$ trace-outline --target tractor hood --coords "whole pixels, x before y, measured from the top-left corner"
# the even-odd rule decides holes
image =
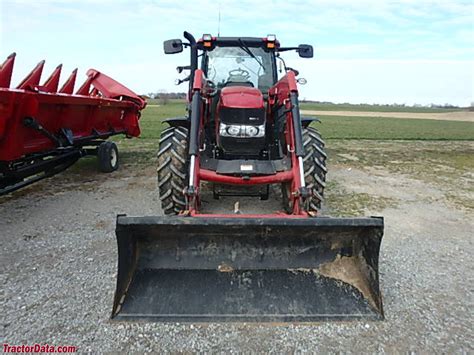
[[[262,93],[258,89],[253,87],[239,86],[233,86],[229,87],[226,87],[221,90],[220,101],[220,107],[231,108],[249,108],[260,109],[264,108],[264,101]]]

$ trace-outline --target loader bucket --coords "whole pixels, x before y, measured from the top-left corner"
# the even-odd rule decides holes
[[[118,244],[118,277],[112,315],[112,319],[122,320],[216,322],[229,321],[286,322],[309,322],[325,320],[366,319],[383,319],[382,299],[379,288],[378,265],[379,250],[383,233],[383,218],[332,218],[326,217],[308,218],[200,217],[129,217],[121,215],[117,219],[116,233]]]

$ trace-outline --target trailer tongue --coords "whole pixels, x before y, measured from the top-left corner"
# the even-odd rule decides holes
[[[378,258],[383,229],[383,220],[379,218],[271,218],[249,217],[244,218],[196,217],[134,217],[118,216],[116,230],[119,254],[118,279],[112,317],[117,320],[200,321],[310,321],[363,318],[368,319],[382,319],[383,313],[378,276]]]

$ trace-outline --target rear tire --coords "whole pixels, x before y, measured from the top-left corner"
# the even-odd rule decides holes
[[[101,143],[98,147],[97,151],[97,155],[99,166],[100,171],[108,173],[117,170],[119,166],[119,160],[118,149],[115,143],[110,141],[106,141]]]
[[[162,209],[165,215],[174,215],[179,213],[185,209],[186,205],[184,194],[184,190],[188,182],[188,165],[187,161],[188,139],[188,130],[183,127],[170,127],[163,131],[159,142],[158,163],[157,173],[158,177],[158,181],[159,197]]]
[[[303,128],[302,134],[303,138],[303,145],[305,150],[305,154],[303,161],[306,187],[311,188],[311,196],[308,198],[306,206],[304,206],[304,210],[308,212],[318,212],[321,208],[324,193],[326,176],[327,171],[326,164],[327,155],[324,148],[325,144],[321,137],[319,131],[311,127]],[[284,208],[287,213],[293,213],[292,199],[290,197],[290,183],[285,183],[281,185]]]

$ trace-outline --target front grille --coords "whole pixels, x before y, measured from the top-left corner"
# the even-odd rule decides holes
[[[265,120],[265,108],[221,108],[219,112],[219,117],[220,121],[226,124],[256,125],[255,126],[264,124]]]

